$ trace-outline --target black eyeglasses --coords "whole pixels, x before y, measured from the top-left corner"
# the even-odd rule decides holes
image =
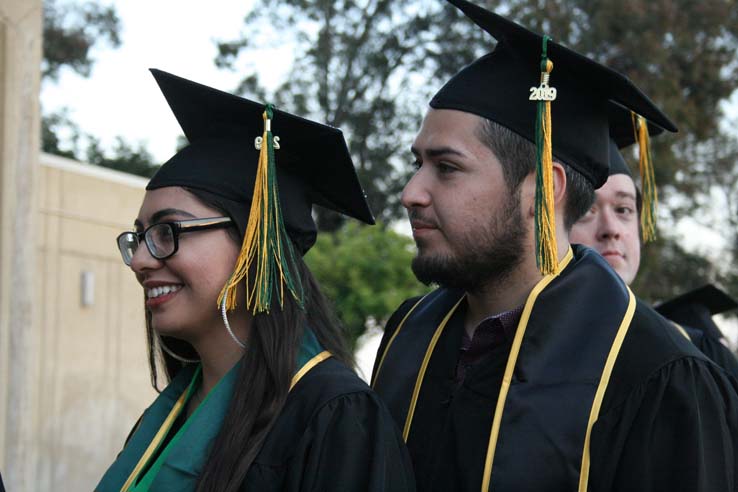
[[[202,230],[229,227],[234,225],[230,217],[213,217],[180,221],[164,222],[151,225],[142,232],[123,232],[117,238],[117,243],[123,260],[126,265],[130,266],[133,257],[143,239],[152,257],[162,260],[170,257],[178,251],[178,239],[180,234]]]

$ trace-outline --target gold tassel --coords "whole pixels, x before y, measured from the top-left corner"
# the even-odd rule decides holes
[[[642,204],[640,217],[643,240],[645,242],[655,241],[656,237],[656,210],[658,202],[658,197],[652,160],[651,156],[650,139],[646,120],[641,116],[631,111],[632,121],[635,135],[639,148],[639,169],[641,180]]]
[[[262,312],[269,312],[275,282],[278,283],[276,291],[280,305],[283,306],[285,285],[301,307],[303,303],[303,295],[299,278],[297,272],[292,273],[290,268],[295,262],[294,251],[283,224],[276,180],[276,169],[274,159],[274,147],[271,129],[272,106],[268,105],[263,114],[264,130],[261,142],[256,178],[249,217],[242,246],[233,274],[220,293],[218,301],[220,307],[225,297],[226,310],[233,310],[237,304],[237,285],[244,279],[246,293],[247,307],[255,314]],[[251,286],[249,275],[252,265],[254,266],[254,278]]]
[[[536,149],[537,153],[536,174],[535,230],[536,234],[536,259],[540,272],[544,275],[559,273],[558,256],[556,236],[554,195],[552,149],[551,101],[556,99],[556,89],[548,86],[550,74],[553,69],[553,64],[546,56],[548,37],[544,35],[541,68],[541,83],[539,87],[530,89],[532,93],[530,99],[538,101],[536,128]]]

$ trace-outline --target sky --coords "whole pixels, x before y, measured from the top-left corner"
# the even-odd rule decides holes
[[[85,132],[100,138],[103,146],[113,146],[116,136],[122,136],[129,143],[143,143],[152,154],[155,162],[165,162],[176,150],[177,137],[182,133],[148,69],[157,68],[226,91],[233,91],[246,73],[218,69],[214,63],[217,52],[216,41],[236,39],[244,24],[244,18],[253,6],[253,0],[216,0],[206,3],[199,0],[128,0],[113,2],[122,23],[121,46],[115,50],[104,45],[91,52],[95,62],[90,78],[86,78],[64,69],[58,82],[44,82],[40,101],[46,113],[65,107],[69,109],[69,117]],[[267,86],[273,86],[286,77],[292,58],[289,42],[285,42],[280,47],[254,53],[245,62],[254,66],[258,62],[260,80]],[[721,236],[708,228],[684,220],[677,228],[688,246],[714,256],[725,242]],[[738,90],[726,104],[727,112],[738,119]],[[730,322],[731,327],[725,330],[734,346],[738,345],[738,322]],[[408,231],[407,223],[403,221],[403,231]]]
[[[96,60],[90,78],[84,78],[67,69],[63,71],[58,83],[47,81],[42,88],[41,102],[45,113],[67,106],[70,118],[84,131],[102,139],[103,145],[111,146],[118,134],[130,143],[143,142],[159,163],[167,159],[176,151],[176,137],[182,133],[148,69],[157,68],[226,91],[233,91],[244,74],[219,69],[215,66],[216,40],[230,40],[236,38],[244,23],[243,19],[252,7],[253,0],[216,0],[207,3],[196,0],[128,0],[113,2],[122,23],[121,45],[117,50],[105,46],[95,49],[92,54]],[[275,81],[284,77],[289,66],[289,52],[265,53],[263,57],[270,65],[268,70],[260,70],[260,75],[267,73]]]

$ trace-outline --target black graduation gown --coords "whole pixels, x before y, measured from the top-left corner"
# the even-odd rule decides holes
[[[308,372],[292,390],[282,411],[250,469],[241,490],[251,492],[292,491],[415,491],[411,463],[400,434],[386,407],[366,384],[339,362],[329,358]]]
[[[726,339],[713,319],[713,315],[723,313],[738,308],[738,302],[726,292],[711,284],[707,284],[675,297],[654,307],[657,312],[674,323],[685,331],[693,342],[704,354],[734,377],[738,379],[738,357],[722,342]]]
[[[736,382],[697,351],[694,346],[648,306],[638,302],[630,325],[615,363],[597,420],[592,428],[590,448],[591,458],[588,490],[595,492],[670,491],[728,492],[738,490],[735,472],[738,467],[738,402]],[[480,491],[495,407],[511,344],[507,343],[495,348],[478,363],[467,369],[464,381],[458,388],[453,382],[463,328],[462,308],[451,317],[430,358],[418,397],[407,443],[413,461],[418,491]],[[525,485],[494,489],[500,492],[515,491],[577,491],[578,468],[572,480],[559,480],[567,463],[565,446],[553,441],[556,423],[550,420],[537,427],[534,433],[506,433],[503,426],[499,440],[512,448],[527,441],[539,442],[550,450],[546,462],[519,460],[495,466],[491,475],[501,474],[509,485],[525,475]],[[405,301],[389,321],[379,350],[375,371],[398,325],[417,300]],[[401,429],[406,419],[398,413],[391,382],[387,388],[377,385],[376,390],[386,400]],[[575,306],[582,294],[573,291],[565,294]],[[577,262],[586,256],[581,248],[576,250]],[[599,309],[594,305],[578,305],[581,310]],[[403,357],[390,349],[386,357]],[[392,374],[390,379],[401,380],[404,374]],[[527,336],[538,327],[529,326]],[[568,402],[559,404],[566,411]],[[555,399],[556,390],[548,387]]]
[[[314,366],[302,376],[289,393],[285,404],[250,468],[239,490],[246,492],[305,492],[309,491],[410,492],[415,490],[412,465],[402,437],[385,405],[368,386],[343,364],[331,357]],[[187,438],[194,444],[182,444],[170,456],[159,474],[167,473],[167,489],[192,490],[208,453],[200,441],[211,439],[203,429],[217,424],[200,421],[201,429],[187,433]],[[102,490],[118,490],[132,468],[132,464],[121,473],[108,471],[98,487]],[[173,392],[169,388],[178,384],[171,399],[176,399],[191,377],[186,374],[176,377],[159,398]],[[141,428],[139,419],[122,453],[131,445],[131,437]],[[155,485],[154,491],[163,488]]]
[[[598,420],[594,428],[591,448],[592,458],[592,491],[671,491],[675,490],[717,492],[738,490],[738,383],[723,370],[694,349],[687,340],[673,330],[662,329],[668,322],[645,304],[640,304],[637,313],[640,322],[626,339]]]
[[[711,360],[735,378],[738,378],[738,359],[734,353],[726,346],[722,342],[720,337],[711,336],[712,334],[691,326],[682,325],[692,341],[698,349],[702,352]]]

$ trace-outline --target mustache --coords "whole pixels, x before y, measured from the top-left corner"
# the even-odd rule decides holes
[[[437,222],[433,219],[429,217],[422,215],[420,211],[416,209],[408,209],[408,217],[410,222],[417,223],[427,226],[438,228]]]

